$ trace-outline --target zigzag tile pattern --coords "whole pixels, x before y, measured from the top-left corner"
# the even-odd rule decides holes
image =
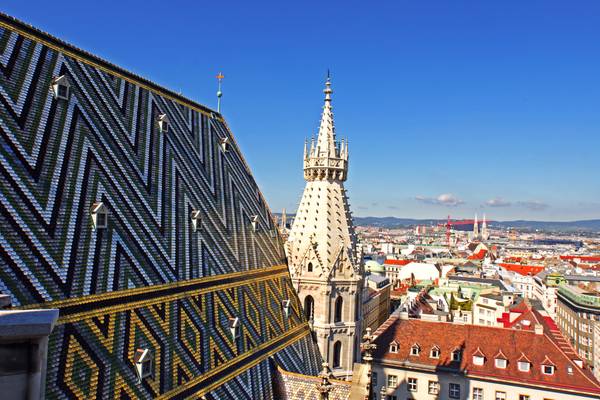
[[[50,337],[46,395],[48,399],[101,398],[184,398],[205,395],[207,399],[252,399],[272,397],[272,361],[288,370],[309,374],[319,373],[320,356],[307,328],[286,267],[282,243],[262,195],[229,130],[220,115],[0,13],[0,292],[10,294],[14,305],[24,308],[57,307],[61,310],[59,324]],[[132,363],[136,348],[152,348],[155,362],[154,376],[138,382]],[[90,205],[100,201],[108,208],[108,228],[92,230]],[[71,86],[69,100],[56,99],[51,89],[52,78],[64,74]],[[239,339],[233,341],[228,329],[229,317],[240,317],[241,329]],[[194,231],[190,217],[193,210],[201,210],[201,229]],[[170,132],[161,133],[157,121],[160,114],[168,115]],[[290,314],[285,316],[281,302],[291,299]],[[232,142],[227,153],[219,145],[224,137]],[[234,366],[245,365],[243,373],[237,373]],[[259,216],[256,228],[251,222],[251,216]]]

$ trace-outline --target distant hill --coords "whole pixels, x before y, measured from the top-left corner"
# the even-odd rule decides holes
[[[549,231],[572,232],[580,231],[591,232],[600,232],[600,219],[594,219],[592,220],[564,221],[533,221],[525,220],[503,221],[488,221],[489,227],[504,228],[516,228],[520,230],[534,230]],[[431,226],[429,225],[445,224],[448,220],[432,219],[418,219],[391,217],[354,217],[354,224],[361,226],[369,226],[387,228],[410,227],[408,226],[422,225]],[[469,230],[471,226],[465,226],[460,230]],[[288,214],[288,218],[293,218],[294,214]],[[276,212],[277,217],[282,215]]]
[[[600,219],[592,220],[566,221],[552,222],[554,221],[530,221],[526,220],[504,221],[492,221],[488,222],[489,226],[504,228],[517,228],[521,230],[565,231],[600,231]],[[430,225],[445,224],[447,220],[425,219],[415,219],[391,217],[354,217],[355,224],[363,226],[370,226],[390,228],[401,227],[405,227],[417,225]]]

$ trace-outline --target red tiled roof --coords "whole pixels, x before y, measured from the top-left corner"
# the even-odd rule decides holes
[[[511,312],[515,312],[522,313],[529,311],[531,308],[525,300],[523,299],[517,303],[510,306],[509,308]]]
[[[480,260],[484,259],[487,253],[487,250],[483,249],[482,248],[479,252],[468,257],[469,260]]]
[[[524,276],[531,275],[535,275],[544,270],[545,267],[543,266],[524,265],[518,264],[500,263],[499,265],[505,269],[514,272]]]
[[[384,261],[384,265],[397,265],[404,266],[414,261],[412,260],[407,260],[403,259],[401,260],[391,259],[387,259]]]
[[[432,367],[448,367],[463,371],[467,376],[500,379],[508,382],[523,383],[579,392],[600,394],[600,385],[589,371],[578,367],[573,361],[576,356],[572,353],[567,353],[549,335],[547,329],[541,334],[530,331],[482,326],[423,321],[418,319],[402,320],[391,320],[387,329],[378,329],[379,335],[375,341],[378,345],[373,356],[381,362],[407,363],[418,369],[420,364]],[[500,352],[506,356],[508,363],[505,369],[496,368],[493,359],[486,359],[484,365],[474,365],[472,356],[477,350],[490,356]],[[548,357],[556,366],[555,373],[551,375],[542,374],[541,365]],[[517,360],[524,357],[533,364],[529,372],[518,371]],[[410,348],[417,340],[423,350],[418,356],[410,356]],[[442,353],[438,359],[430,358],[428,350],[437,345]],[[451,351],[459,347],[462,351],[461,361],[451,361]],[[387,353],[388,345],[393,339],[398,343],[398,353]],[[571,367],[572,374],[568,373],[567,367]]]

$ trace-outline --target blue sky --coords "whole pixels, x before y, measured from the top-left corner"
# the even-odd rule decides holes
[[[443,218],[448,214],[461,218],[484,212],[492,219],[515,219],[562,220],[600,218],[600,1],[467,1],[309,2],[241,2],[126,1],[112,2],[3,0],[3,11],[202,103],[215,107],[216,72],[225,73],[223,111],[272,210],[295,210],[304,186],[301,161],[304,138],[316,133],[322,105],[323,78],[328,67],[332,70],[337,135],[350,140],[350,171],[347,186],[355,215]]]

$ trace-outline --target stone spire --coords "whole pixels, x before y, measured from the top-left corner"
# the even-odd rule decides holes
[[[308,154],[305,145],[304,168],[304,175],[306,180],[325,179],[333,179],[345,181],[347,176],[348,156],[348,145],[343,140],[341,143],[336,141],[335,129],[331,104],[332,100],[331,95],[333,92],[330,79],[328,76],[324,89],[325,97],[324,105],[317,138],[316,143],[313,138]]]
[[[281,227],[284,231],[287,227],[287,221],[286,210],[284,207],[282,211],[281,222]]]
[[[293,283],[304,306],[305,317],[310,321],[324,360],[328,361],[336,377],[343,377],[352,374],[353,364],[359,353],[360,325],[362,310],[363,263],[354,228],[346,191],[343,185],[347,177],[348,161],[348,142],[340,143],[336,141],[333,118],[331,81],[328,77],[325,86],[325,100],[317,138],[305,146],[303,166],[306,185],[286,243],[286,253]]]
[[[479,232],[478,217],[476,213],[475,216],[473,227],[473,239],[477,239],[479,236]]]
[[[481,230],[481,234],[482,240],[488,240],[489,238],[489,236],[487,226],[486,216],[484,213],[483,218]]]

